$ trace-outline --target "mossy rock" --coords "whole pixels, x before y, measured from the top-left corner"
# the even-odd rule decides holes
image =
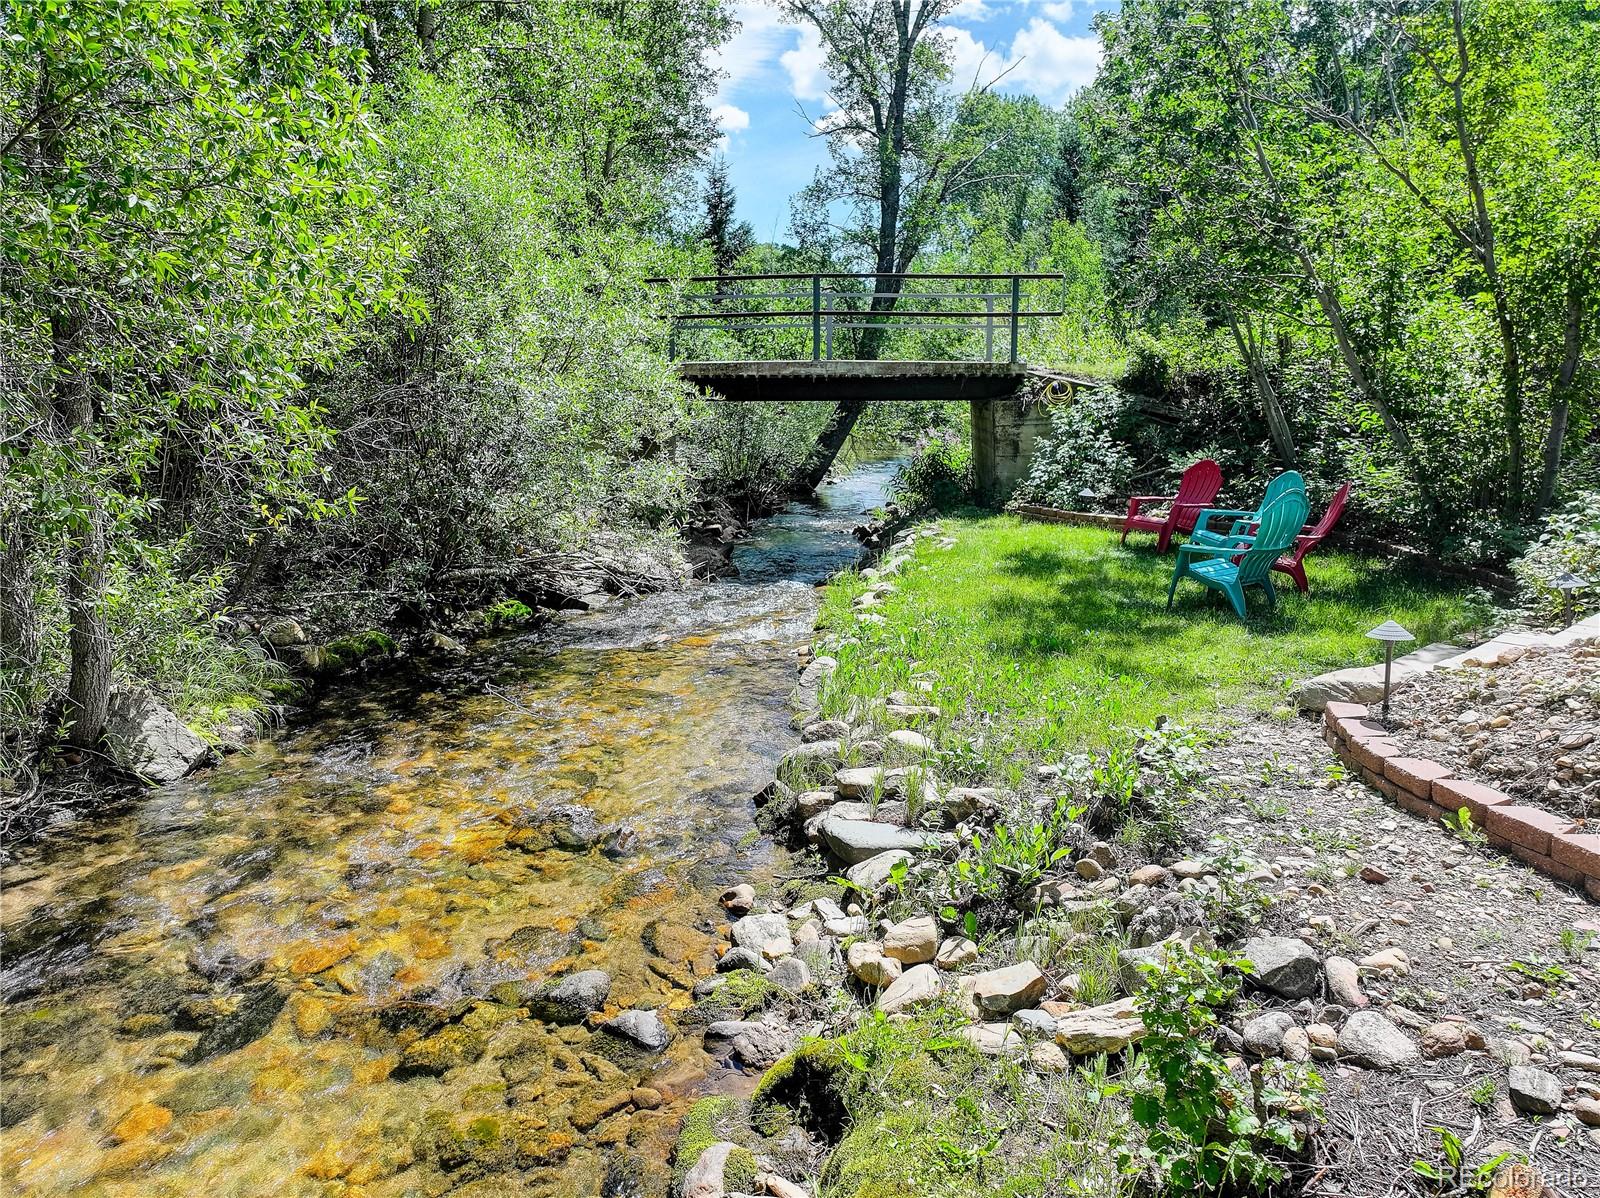
[[[672,1190],[675,1195],[680,1191],[685,1176],[705,1149],[723,1140],[737,1140],[744,1135],[744,1109],[739,1100],[728,1095],[715,1095],[700,1099],[692,1105],[682,1121],[673,1151]]]
[[[850,1067],[843,1044],[836,1040],[807,1041],[777,1061],[762,1077],[750,1099],[750,1123],[765,1135],[778,1135],[791,1121],[831,1143],[838,1140],[849,1120],[845,1085]]]
[[[911,1108],[891,1111],[855,1125],[831,1153],[822,1178],[821,1191],[831,1198],[900,1198],[909,1193],[946,1192],[928,1184],[946,1172],[947,1160],[940,1147],[952,1138],[938,1112],[923,1099],[915,1099]]]
[[[449,1026],[430,1036],[415,1041],[405,1049],[394,1076],[401,1078],[426,1075],[437,1076],[457,1067],[474,1062],[484,1055],[489,1038],[485,1031],[459,1024]]]
[[[322,648],[325,664],[322,668],[349,668],[367,659],[391,655],[396,647],[394,640],[383,632],[375,629],[369,629],[350,634],[329,642]]]

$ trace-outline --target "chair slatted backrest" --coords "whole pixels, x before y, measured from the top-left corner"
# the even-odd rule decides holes
[[[1353,483],[1346,481],[1335,494],[1326,511],[1308,535],[1316,540],[1320,540],[1325,537],[1335,524],[1341,514]]]
[[[1286,469],[1270,480],[1266,488],[1261,506],[1262,510],[1289,491],[1305,492],[1305,484],[1302,475],[1296,471]]]
[[[1238,560],[1238,580],[1246,585],[1262,582],[1266,578],[1278,556],[1294,544],[1309,512],[1309,506],[1303,490],[1283,493],[1262,511],[1260,524],[1252,545]]]
[[[1174,506],[1174,525],[1177,530],[1187,532],[1192,531],[1201,508],[1210,504],[1222,487],[1222,473],[1219,465],[1212,459],[1201,459],[1188,467],[1182,476],[1177,494],[1174,499],[1175,505],[1200,505],[1191,507],[1185,506]]]

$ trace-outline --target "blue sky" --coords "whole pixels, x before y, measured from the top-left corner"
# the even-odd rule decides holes
[[[723,145],[737,197],[739,218],[750,221],[759,240],[786,240],[789,197],[811,180],[815,167],[827,161],[823,139],[813,137],[801,109],[814,120],[832,110],[820,43],[812,30],[782,22],[774,5],[749,1],[735,5],[741,29],[720,51],[717,64],[726,75],[715,101],[715,113],[724,135]],[[1094,78],[1100,48],[1090,24],[1094,13],[1115,0],[963,0],[941,26],[951,40],[955,71],[951,85],[965,90],[975,79],[986,84],[1005,71],[996,91],[1033,94],[1056,105]]]

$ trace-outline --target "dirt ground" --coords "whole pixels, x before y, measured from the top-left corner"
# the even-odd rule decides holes
[[[1600,1130],[1580,1123],[1600,1106],[1600,1026],[1600,907],[1509,857],[1393,807],[1382,796],[1349,776],[1321,739],[1319,721],[1248,715],[1214,754],[1217,787],[1194,823],[1198,835],[1273,863],[1266,931],[1305,937],[1322,954],[1356,959],[1397,947],[1410,959],[1406,976],[1362,975],[1369,1002],[1427,1048],[1423,1028],[1445,1020],[1465,1020],[1481,1047],[1386,1073],[1324,1062],[1326,1120],[1295,1180],[1294,1191],[1310,1195],[1521,1194],[1600,1195]],[[1506,1151],[1535,1165],[1543,1185],[1502,1176],[1503,1189],[1451,1187],[1423,1180],[1413,1163],[1441,1161],[1441,1127],[1462,1140],[1467,1165],[1476,1166]],[[1511,1103],[1507,1075],[1514,1064],[1529,1064],[1557,1075],[1565,1091],[1559,1112],[1545,1117],[1525,1115]],[[1451,695],[1441,686],[1416,716],[1425,726],[1443,719],[1467,698],[1490,707],[1484,696]],[[1571,736],[1564,693],[1541,687],[1540,696],[1554,695],[1562,721],[1555,734]],[[1522,693],[1521,670],[1498,678],[1499,695]],[[1543,713],[1552,704],[1543,697],[1523,710]],[[1407,691],[1403,711],[1417,702]]]

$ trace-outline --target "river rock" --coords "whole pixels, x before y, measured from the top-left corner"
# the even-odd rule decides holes
[[[887,781],[887,772],[882,767],[868,766],[842,769],[836,772],[833,781],[840,795],[845,799],[868,800],[884,789]]]
[[[1243,1027],[1243,1042],[1246,1050],[1259,1057],[1274,1057],[1282,1055],[1286,1033],[1295,1026],[1293,1017],[1286,1011],[1269,1011],[1250,1019]]]
[[[889,850],[913,851],[926,848],[937,843],[936,835],[870,822],[841,819],[831,815],[824,818],[820,831],[829,848],[835,856],[849,865],[859,864]]]
[[[879,995],[877,1009],[887,1014],[892,1014],[932,999],[939,993],[941,983],[936,969],[931,964],[919,964],[907,970]]]
[[[852,975],[869,987],[880,988],[890,985],[901,976],[902,966],[898,960],[885,956],[880,945],[870,941],[858,941],[850,945],[846,955],[846,965]]]
[[[1563,1089],[1558,1077],[1544,1070],[1526,1065],[1516,1065],[1508,1070],[1508,1085],[1511,1102],[1518,1110],[1535,1115],[1550,1115],[1559,1110],[1562,1098]]]
[[[1438,1059],[1458,1055],[1467,1049],[1468,1030],[1465,1024],[1452,1021],[1439,1021],[1428,1025],[1422,1032],[1420,1044],[1422,1056],[1427,1059]]]
[[[395,1073],[401,1077],[418,1076],[437,1076],[459,1067],[473,1063],[482,1057],[487,1048],[488,1036],[483,1030],[453,1023],[427,1037],[414,1041],[404,1049]]]
[[[932,916],[920,915],[902,921],[892,926],[884,933],[882,948],[884,955],[897,959],[904,965],[913,965],[933,960],[939,944],[938,926]]]
[[[754,887],[747,883],[742,883],[728,888],[722,894],[719,900],[724,909],[738,916],[746,915],[754,906],[756,899]]]
[[[1308,1032],[1299,1026],[1290,1026],[1284,1034],[1281,1047],[1281,1054],[1285,1059],[1295,1062],[1305,1062],[1310,1060],[1312,1047]]]
[[[792,994],[799,994],[811,984],[811,977],[808,965],[798,956],[789,956],[775,963],[767,977],[773,984]]]
[[[273,982],[265,982],[246,989],[234,1005],[203,1030],[184,1059],[191,1064],[241,1049],[261,1037],[271,1026],[287,1002],[287,992]]]
[[[745,916],[734,923],[730,933],[734,944],[773,960],[793,953],[794,948],[787,919],[783,914],[770,913]]]
[[[1324,962],[1329,997],[1342,1006],[1358,1009],[1367,1007],[1370,1001],[1361,989],[1359,969],[1355,962],[1343,957],[1331,956]]]
[[[533,1017],[558,1024],[574,1024],[582,1022],[586,1016],[604,1006],[612,985],[611,975],[603,970],[595,969],[576,972],[545,986],[526,998],[525,1003]]]
[[[1121,1051],[1144,1036],[1147,1030],[1131,998],[1125,998],[1114,1002],[1064,1015],[1057,1019],[1055,1037],[1057,1045],[1074,1054],[1109,1053]]]
[[[182,778],[211,755],[208,745],[149,692],[139,689],[118,689],[111,693],[103,736],[108,755],[117,767],[150,783],[163,784]]]
[[[804,791],[797,794],[795,802],[796,818],[803,823],[825,813],[839,801],[839,792],[830,788]]]
[[[717,973],[729,973],[739,970],[752,970],[764,973],[768,968],[766,961],[758,951],[741,947],[732,947],[721,956],[716,963]]]
[[[825,719],[808,724],[802,729],[801,738],[803,743],[813,743],[821,741],[829,741],[840,742],[850,734],[850,726],[846,721],[839,719]]]
[[[558,804],[529,812],[521,811],[515,813],[513,830],[507,838],[508,842],[527,851],[536,852],[553,848],[574,852],[584,852],[598,844],[610,833],[611,829],[601,825],[591,810],[579,804]]]
[[[835,740],[820,740],[800,744],[791,749],[780,759],[777,772],[780,776],[793,781],[794,774],[803,772],[808,764],[815,763],[825,766],[830,766],[837,762],[842,752],[841,742]]]
[[[979,1012],[986,1016],[1006,1016],[1021,1009],[1034,1006],[1045,995],[1046,979],[1038,965],[1030,960],[976,974],[962,980],[963,992],[970,994],[973,1003]]]
[[[1409,975],[1411,968],[1408,954],[1400,948],[1386,948],[1362,958],[1359,964],[1360,969],[1386,976],[1401,977]]]
[[[969,1042],[976,1051],[986,1056],[1007,1056],[1020,1057],[1027,1052],[1028,1042],[1019,1029],[1006,1022],[988,1022],[967,1025],[958,1030],[957,1034]]]
[[[969,819],[979,812],[996,810],[998,802],[998,792],[993,788],[965,788],[957,787],[946,790],[940,801],[940,809],[947,826],[952,826]]]
[[[915,731],[902,729],[889,732],[887,739],[888,744],[902,751],[925,755],[933,750],[933,743],[927,736]]]
[[[742,1031],[733,1038],[733,1053],[747,1065],[756,1069],[768,1069],[791,1049],[794,1037],[769,1024],[757,1023]]]
[[[892,870],[899,862],[910,862],[913,858],[912,852],[905,849],[891,849],[872,856],[846,870],[845,875],[847,880],[870,893],[875,892],[889,882]]]
[[[1317,954],[1301,940],[1290,937],[1267,936],[1252,938],[1244,944],[1241,954],[1255,966],[1255,980],[1266,989],[1286,998],[1306,998],[1317,992],[1320,984],[1321,968]]]
[[[610,1034],[626,1039],[651,1052],[662,1052],[670,1042],[671,1034],[658,1011],[635,1009],[623,1012],[602,1024],[600,1028]]]
[[[979,954],[978,945],[966,937],[953,937],[944,941],[939,947],[935,955],[935,963],[939,969],[955,970],[977,961]]]
[[[1129,885],[1156,887],[1163,885],[1169,880],[1170,874],[1167,869],[1157,864],[1146,864],[1136,868],[1128,874]]]
[[[725,1174],[730,1157],[746,1151],[735,1143],[725,1141],[714,1143],[703,1150],[685,1174],[679,1191],[683,1198],[725,1198],[728,1194],[725,1181]]]
[[[1415,1043],[1383,1015],[1373,1010],[1361,1010],[1350,1015],[1339,1032],[1338,1047],[1340,1055],[1370,1069],[1391,1070],[1416,1063],[1420,1058],[1420,1053]]]

